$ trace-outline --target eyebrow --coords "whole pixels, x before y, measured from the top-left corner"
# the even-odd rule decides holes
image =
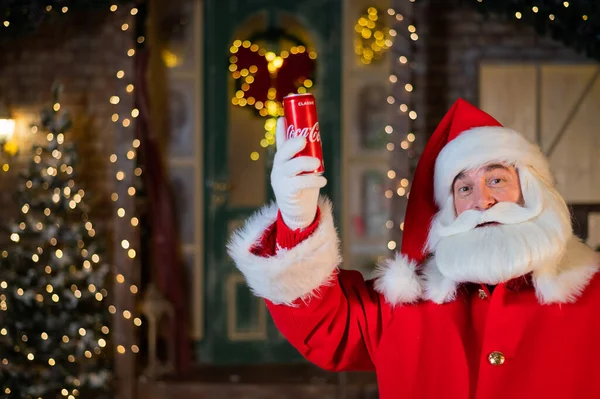
[[[491,164],[486,166],[485,167],[485,171],[488,172],[499,169],[508,170],[510,169],[506,166],[501,164]],[[467,170],[463,170],[455,177],[454,181],[464,178]]]
[[[509,168],[507,166],[500,164],[491,164],[485,166],[485,171],[488,172],[499,169],[507,170],[508,172]],[[466,170],[463,170],[456,176],[453,182],[452,187],[454,187],[454,185],[458,180],[463,179],[466,175]]]
[[[493,170],[500,169],[508,170],[510,169],[506,166],[501,164],[490,164],[485,167],[485,171],[488,172]]]

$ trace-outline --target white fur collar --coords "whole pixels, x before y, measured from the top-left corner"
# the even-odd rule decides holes
[[[398,255],[394,260],[389,260],[379,266],[375,275],[375,289],[385,297],[386,301],[393,305],[412,303],[419,299],[428,300],[439,304],[449,302],[455,299],[459,283],[448,279],[440,273],[433,257],[427,260],[421,269],[421,273],[417,274],[415,264],[402,255]],[[600,269],[599,255],[573,235],[568,242],[565,254],[558,264],[549,264],[533,272],[532,279],[538,300],[541,304],[564,303],[573,303],[579,298],[595,273]]]

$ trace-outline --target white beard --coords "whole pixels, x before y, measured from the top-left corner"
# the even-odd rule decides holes
[[[525,206],[512,203],[500,203],[483,212],[472,210],[466,211],[456,218],[451,195],[442,210],[436,215],[432,222],[426,249],[435,256],[437,267],[443,276],[455,282],[467,282],[493,284],[501,283],[537,270],[550,262],[554,265],[563,257],[567,240],[572,234],[569,211],[564,201],[554,188],[533,171],[528,168],[521,168],[519,173]],[[496,222],[500,225],[476,226],[488,222]]]

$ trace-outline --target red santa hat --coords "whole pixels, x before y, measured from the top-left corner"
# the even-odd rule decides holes
[[[420,265],[426,256],[425,248],[432,219],[442,207],[452,202],[452,187],[455,177],[462,171],[482,166],[491,162],[501,162],[514,165],[518,168],[526,166],[533,168],[541,178],[552,184],[552,178],[547,160],[538,147],[532,144],[519,133],[503,126],[491,116],[474,106],[459,98],[453,105],[444,117],[429,140],[418,164],[413,181],[406,213],[401,253]]]

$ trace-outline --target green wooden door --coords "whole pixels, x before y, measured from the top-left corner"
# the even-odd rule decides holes
[[[261,118],[248,110],[231,105],[235,91],[229,69],[230,45],[237,39],[244,40],[265,24],[308,38],[318,54],[314,90],[317,100],[324,150],[325,174],[329,181],[324,193],[330,196],[340,208],[340,183],[341,43],[341,0],[204,0],[204,76],[203,99],[204,103],[205,211],[205,331],[203,340],[198,343],[199,362],[214,364],[234,364],[301,361],[301,357],[283,338],[275,328],[262,301],[252,296],[239,273],[226,253],[226,243],[232,230],[240,226],[247,217],[261,205],[272,199],[268,177],[273,150],[262,150],[259,160],[252,160],[250,156],[264,133]]]

